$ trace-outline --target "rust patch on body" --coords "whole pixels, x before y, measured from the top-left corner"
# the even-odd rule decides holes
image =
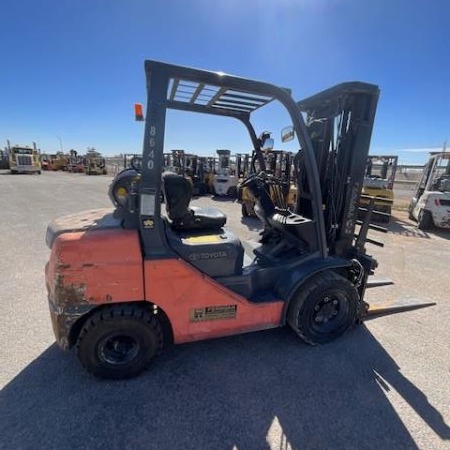
[[[55,287],[55,301],[57,305],[61,307],[70,306],[79,306],[88,305],[89,301],[85,298],[86,288],[85,284],[75,285],[76,284],[69,285],[65,285],[63,281],[63,277],[59,274],[56,278]]]

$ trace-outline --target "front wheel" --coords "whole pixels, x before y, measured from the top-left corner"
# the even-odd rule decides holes
[[[418,219],[418,226],[417,224],[418,229],[423,230],[429,230],[433,225],[433,221],[431,213],[432,212],[422,209],[419,214]]]
[[[154,314],[146,308],[136,305],[117,305],[100,310],[87,320],[80,333],[76,347],[77,355],[84,368],[89,372],[98,377],[112,379],[126,379],[137,375],[149,366],[152,361],[161,351],[163,347],[163,335],[160,323]]]
[[[306,342],[312,345],[326,343],[336,338],[342,334],[355,322],[358,308],[359,296],[357,290],[349,280],[333,272],[325,272],[317,275],[300,287],[296,295],[290,303],[287,315],[287,321],[296,333]]]

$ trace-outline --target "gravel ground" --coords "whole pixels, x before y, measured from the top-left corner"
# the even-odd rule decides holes
[[[403,211],[396,211],[389,233],[380,237],[386,244],[385,248],[369,248],[379,260],[378,276],[393,278],[395,286],[369,290],[367,297],[368,302],[382,302],[394,299],[436,301],[434,307],[373,320],[350,331],[337,341],[322,347],[310,347],[304,344],[287,328],[195,343],[175,347],[164,353],[148,372],[133,380],[114,382],[99,381],[84,372],[72,352],[63,353],[54,344],[47,307],[43,273],[49,252],[44,243],[45,226],[54,217],[86,209],[109,206],[106,190],[111,178],[59,173],[44,173],[40,176],[13,176],[0,171],[0,242],[2,250],[0,296],[0,449],[42,448],[173,449],[440,449],[450,449],[450,352],[449,348],[450,295],[450,232],[419,232]],[[230,228],[243,238],[254,237],[260,226],[256,220],[241,221],[239,204],[203,198],[195,201],[200,205],[213,204],[227,213]]]

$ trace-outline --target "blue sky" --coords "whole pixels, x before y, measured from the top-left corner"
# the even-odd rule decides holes
[[[400,153],[403,162],[424,162],[427,148],[439,148],[450,136],[450,62],[448,46],[450,42],[450,2],[417,0],[2,0],[0,7],[0,48],[1,52],[0,89],[0,147],[4,146],[8,137],[12,143],[30,144],[36,140],[43,152],[74,148],[81,151],[92,145],[105,154],[141,151],[143,124],[134,121],[132,104],[138,101],[145,103],[144,59],[152,59],[224,72],[270,82],[291,88],[297,100],[342,81],[359,80],[378,84],[382,90],[372,142],[371,153]],[[179,147],[198,154],[213,154],[216,148],[229,148],[234,151],[250,151],[250,145],[246,132],[237,121],[170,111],[166,138],[167,150]],[[256,117],[259,130],[273,130],[278,145],[279,130],[288,119],[274,107]]]

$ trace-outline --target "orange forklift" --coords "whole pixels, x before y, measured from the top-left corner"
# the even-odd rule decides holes
[[[314,96],[301,103],[315,120],[305,124],[299,107],[285,88],[229,75],[150,61],[145,61],[148,95],[142,158],[133,169],[140,174],[132,178],[127,196],[112,209],[92,210],[56,219],[48,227],[45,240],[52,251],[45,270],[51,318],[57,344],[65,350],[75,347],[79,360],[86,370],[99,377],[119,379],[135,376],[148,367],[155,357],[169,345],[278,327],[287,324],[308,344],[322,344],[334,339],[367,316],[368,308],[364,296],[368,280],[378,264],[366,251],[368,223],[356,230],[358,205],[379,91],[377,86],[363,83],[344,83]],[[192,184],[181,175],[162,171],[166,110],[203,113],[239,120],[248,131],[251,143],[259,158],[273,147],[273,140],[264,133],[258,138],[251,121],[252,113],[275,101],[286,109],[293,123],[291,135],[298,140],[299,154],[297,171],[299,187],[295,211],[274,206],[267,189],[267,175],[261,171],[250,176],[243,182],[256,199],[255,211],[264,223],[260,244],[253,247],[225,228],[226,216],[216,209],[191,207]],[[327,154],[318,154],[311,138],[311,132]],[[161,189],[165,198],[165,212],[161,203]],[[338,129],[340,135],[333,137],[329,131]],[[339,141],[340,145],[330,145],[330,139]],[[346,181],[337,186],[338,179]],[[322,142],[328,138],[328,147]]]

